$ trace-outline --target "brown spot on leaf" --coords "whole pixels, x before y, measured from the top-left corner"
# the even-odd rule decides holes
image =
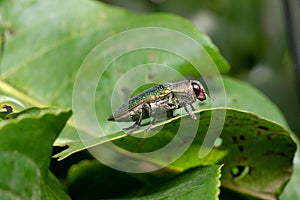
[[[253,167],[251,166],[249,166],[248,176],[249,174],[250,176],[253,170]]]
[[[261,130],[257,131],[257,135],[260,136],[261,135],[261,131],[259,131]]]
[[[262,125],[258,126],[258,128],[264,130],[269,131],[269,128],[264,126],[260,126]]]
[[[240,152],[243,152],[244,150],[244,146],[240,145],[239,144],[238,148]]]
[[[238,138],[236,136],[232,136],[233,142],[236,143],[238,142]]]
[[[240,141],[241,140],[245,140],[246,139],[245,136],[241,135],[242,136],[239,136]]]
[[[236,157],[234,160],[239,163],[241,162],[245,162],[248,158],[244,156],[238,156],[240,157]]]

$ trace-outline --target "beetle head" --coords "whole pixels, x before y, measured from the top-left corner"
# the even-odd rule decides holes
[[[192,82],[191,80],[191,85],[196,96],[198,100],[202,101],[206,100],[206,93],[204,88],[200,82],[198,81],[193,80]]]

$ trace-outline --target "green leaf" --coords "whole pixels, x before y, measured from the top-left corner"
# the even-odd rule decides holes
[[[68,172],[66,183],[68,189],[68,193],[72,199],[110,199],[123,197],[141,188],[144,184],[138,179],[132,175],[124,172],[118,171],[101,164],[96,160],[84,160],[80,162],[71,166]]]
[[[276,123],[265,119],[261,119],[254,115],[250,115],[247,113],[238,113],[231,115],[231,116],[228,124],[224,124],[231,127],[227,130],[224,130],[221,135],[222,145],[216,149],[225,150],[228,152],[224,158],[220,162],[225,164],[222,172],[222,186],[234,190],[238,192],[265,199],[276,199],[292,175],[293,159],[296,149],[296,143],[292,136],[287,129]]]
[[[119,198],[126,199],[130,196],[130,199],[205,199],[218,199],[220,182],[220,166],[212,166],[198,167],[168,178],[162,178],[162,172],[157,172],[154,174],[130,174],[118,171],[100,164],[98,161],[92,160],[84,160],[70,168],[67,181],[68,191],[71,197],[82,199],[106,199]],[[147,184],[142,184],[141,180],[143,181],[148,178]],[[149,182],[149,178],[156,179]]]
[[[273,102],[269,100],[267,96],[252,86],[244,82],[236,80],[236,79],[225,76],[222,76],[224,82],[226,93],[226,102],[228,107],[248,111],[254,113],[262,118],[265,118],[276,122],[288,128],[288,124],[285,119],[285,118],[277,106]],[[221,93],[217,92],[215,98],[216,102]]]
[[[220,166],[207,166],[203,167],[200,167],[192,169],[180,174],[172,179],[164,183],[160,183],[156,185],[151,187],[152,188],[140,197],[131,199],[149,199],[153,200],[160,199],[173,199],[192,200],[197,199],[201,200],[214,199],[218,199],[220,182],[219,180],[220,176]]]
[[[0,199],[13,199],[17,198],[24,199],[52,199],[53,197],[68,198],[66,194],[63,192],[62,188],[49,171],[50,159],[52,151],[52,146],[71,114],[71,110],[62,110],[54,108],[30,108],[15,114],[14,118],[1,121],[0,124],[0,180]]]

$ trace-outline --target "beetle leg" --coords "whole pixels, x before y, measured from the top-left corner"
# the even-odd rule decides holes
[[[141,121],[140,118],[142,118],[142,114],[141,114],[138,120],[132,125],[126,128],[123,128],[123,130],[128,130],[133,129],[133,131],[132,132],[138,129],[140,125]]]
[[[139,129],[140,126],[144,116],[145,112],[147,112],[147,109],[145,108],[149,107],[151,111],[151,108],[149,104],[145,103],[142,106],[141,110],[140,108],[141,113],[138,120],[131,126],[123,130],[128,130],[132,129],[131,131],[126,134],[130,134]]]
[[[147,132],[152,128],[155,123],[157,119],[157,114],[159,109],[158,108],[154,110],[154,114],[152,115],[153,117],[153,119],[149,125],[145,130]],[[151,105],[150,107],[150,112],[152,112]],[[158,105],[159,108],[161,105]]]
[[[192,119],[196,120],[197,119],[196,115],[187,109],[186,105],[184,105],[184,108],[187,113],[188,111],[188,113],[191,117]],[[191,106],[194,111],[194,108],[192,106],[191,104]]]
[[[170,93],[168,100],[168,104],[174,104],[172,102],[173,94],[174,93]]]
[[[195,110],[195,109],[191,103],[190,107],[191,107],[194,112]]]
[[[126,128],[123,128],[123,130],[128,130],[133,129],[129,132],[127,133],[130,134],[135,131],[140,127],[141,122],[143,118],[144,110],[144,108],[142,108],[141,111],[141,113],[138,120],[131,126]]]
[[[179,108],[178,101],[174,94],[172,93],[170,93],[168,99],[167,106],[169,106],[168,110],[172,109],[176,109]]]
[[[156,110],[153,116],[153,119],[149,125],[145,130],[147,132],[152,128],[156,121],[157,117],[157,112]]]

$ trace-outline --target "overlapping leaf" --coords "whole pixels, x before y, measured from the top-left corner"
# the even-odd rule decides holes
[[[1,173],[0,180],[1,184],[0,191],[0,199],[53,199],[54,197],[68,199],[68,197],[64,192],[59,182],[49,171],[50,159],[52,151],[52,146],[71,114],[71,110],[61,110],[53,108],[46,108],[42,109],[32,108],[19,113],[15,118],[1,121],[0,126],[0,175]]]

